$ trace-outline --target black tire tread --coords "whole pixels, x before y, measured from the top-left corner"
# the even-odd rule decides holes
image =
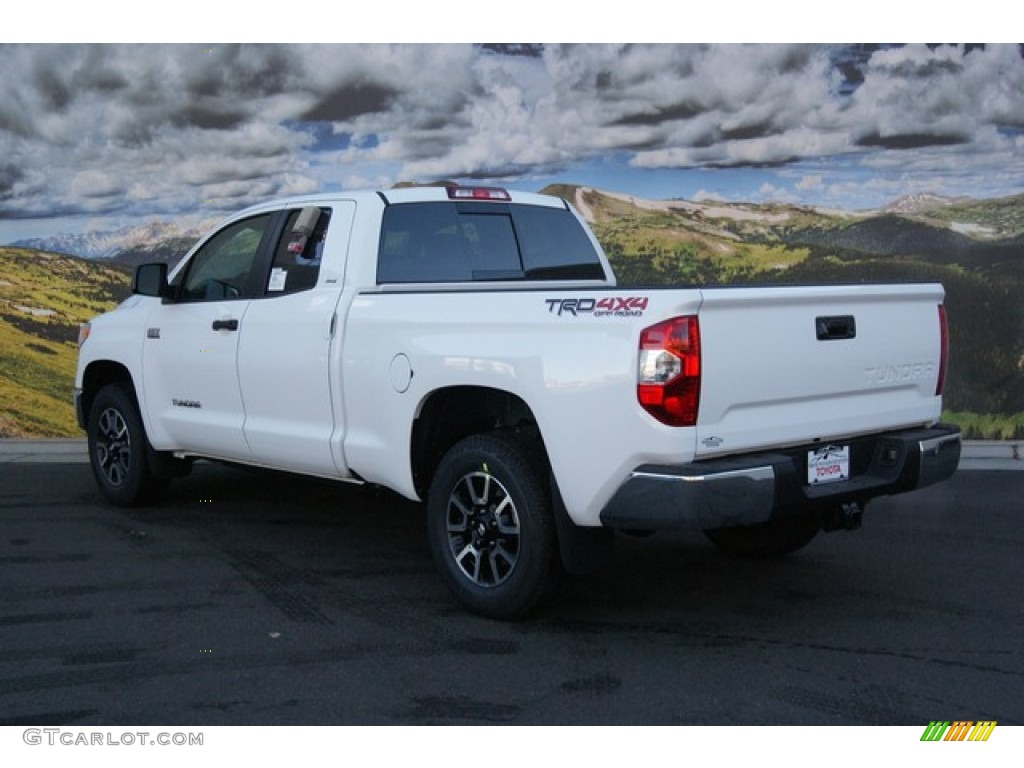
[[[451,448],[442,459],[435,474],[428,499],[428,535],[437,568],[457,599],[474,612],[490,618],[509,620],[522,618],[540,605],[556,583],[558,574],[556,536],[548,483],[548,471],[542,445],[539,441],[509,430],[502,430],[468,437]],[[484,463],[514,496],[524,542],[529,548],[522,551],[514,573],[504,584],[485,589],[466,581],[451,558],[444,529],[451,483],[466,471]]]
[[[167,484],[155,478],[149,468],[147,453],[149,444],[141,418],[134,392],[127,383],[111,383],[100,389],[93,400],[87,420],[87,438],[90,462],[95,479],[105,498],[114,505],[129,507],[137,506],[149,500],[153,495]],[[128,428],[131,443],[130,476],[125,482],[117,486],[110,484],[98,464],[96,452],[94,448],[99,419],[104,410],[111,407],[118,409]]]

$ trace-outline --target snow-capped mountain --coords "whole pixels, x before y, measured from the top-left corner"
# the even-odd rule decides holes
[[[929,211],[963,202],[965,198],[952,198],[932,193],[926,192],[903,196],[885,205],[882,210],[887,213],[911,215]]]
[[[127,251],[147,248],[173,240],[198,238],[204,230],[200,228],[186,229],[172,222],[155,220],[142,225],[125,226],[115,230],[89,232],[78,234],[60,234],[49,237],[25,239],[10,244],[15,246],[66,254],[92,259],[111,259]]]

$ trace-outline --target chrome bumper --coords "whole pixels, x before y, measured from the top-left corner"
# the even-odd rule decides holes
[[[877,496],[906,492],[950,478],[959,463],[961,439],[958,427],[941,424],[931,428],[881,434],[841,441],[851,445],[851,477],[845,481],[813,486],[806,485],[806,455],[814,444],[781,451],[697,462],[678,466],[643,465],[634,470],[602,511],[600,517],[603,526],[621,529],[656,530],[700,529],[756,524],[799,511],[812,510],[826,512],[851,503],[863,504]]]

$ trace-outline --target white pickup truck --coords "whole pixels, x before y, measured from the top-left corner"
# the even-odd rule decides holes
[[[938,423],[948,344],[942,286],[916,284],[813,287],[617,288],[607,258],[579,215],[562,199],[495,188],[448,186],[337,193],[277,201],[239,212],[202,239],[169,274],[166,264],[144,264],[136,272],[132,298],[83,327],[74,395],[96,480],[107,499],[120,505],[140,504],[198,457],[384,486],[427,504],[428,536],[440,572],[460,602],[483,615],[518,618],[541,601],[557,574],[584,572],[607,556],[613,531],[705,530],[719,548],[751,557],[781,556],[806,544],[820,530],[856,527],[868,499],[919,488],[948,478],[959,463],[958,429]]]

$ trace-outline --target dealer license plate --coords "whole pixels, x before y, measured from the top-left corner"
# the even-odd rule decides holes
[[[812,485],[841,481],[849,479],[849,462],[850,450],[849,446],[828,445],[808,452],[808,483]]]

